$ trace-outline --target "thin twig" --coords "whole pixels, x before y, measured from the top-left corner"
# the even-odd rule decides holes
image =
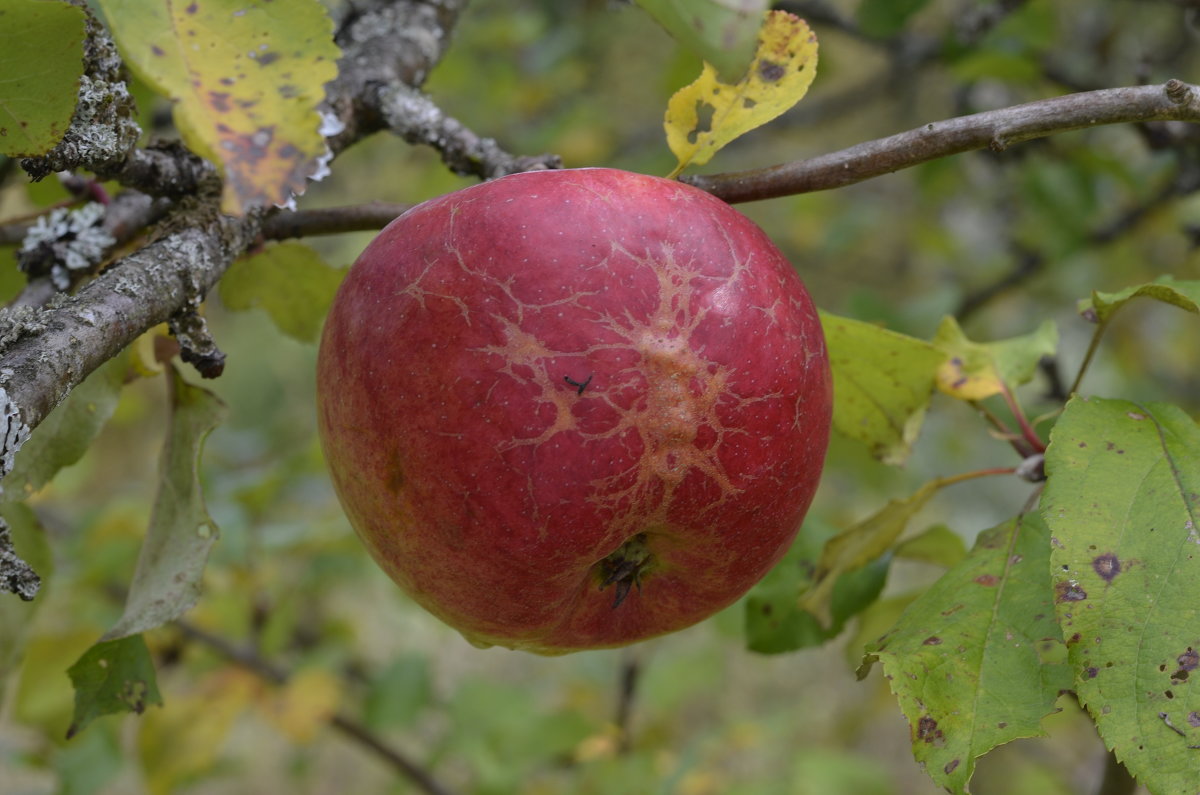
[[[1109,124],[1166,121],[1200,122],[1200,88],[1174,79],[1160,86],[1143,86],[1107,89],[1068,95],[931,123],[912,130],[816,157],[755,170],[686,178],[682,180],[731,203],[746,202],[837,188],[955,154],[986,148],[999,152],[1011,145],[1054,134]]]
[[[265,238],[276,240],[359,231],[373,231],[381,229],[413,205],[373,202],[368,204],[329,208],[277,212],[264,222],[262,233]]]
[[[450,791],[437,782],[427,770],[403,753],[383,741],[359,721],[340,711],[330,717],[329,724],[381,757],[406,778],[428,795],[450,795]],[[276,686],[286,683],[290,675],[285,670],[263,658],[255,650],[234,643],[183,620],[175,620],[174,625],[188,638],[201,643],[230,661],[252,672]]]

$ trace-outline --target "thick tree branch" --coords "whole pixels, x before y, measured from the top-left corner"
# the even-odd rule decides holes
[[[1200,122],[1200,88],[1174,79],[1164,85],[1108,89],[1063,96],[931,123],[909,131],[809,159],[750,171],[684,178],[683,180],[732,203],[752,201],[842,187],[954,154],[986,148],[999,152],[1014,144],[1054,134],[1109,124],[1161,121]]]

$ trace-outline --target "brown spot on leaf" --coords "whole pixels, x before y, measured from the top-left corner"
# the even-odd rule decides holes
[[[938,721],[927,715],[919,718],[916,729],[916,735],[919,740],[928,743],[933,743],[940,746],[944,743],[944,734],[938,727]]]
[[[1092,566],[1095,572],[1103,579],[1107,582],[1111,582],[1115,577],[1121,573],[1121,563],[1115,554],[1107,553],[1097,556],[1092,562]]]
[[[1087,599],[1087,593],[1079,584],[1073,581],[1060,582],[1055,585],[1056,603],[1082,601]]]
[[[190,15],[194,15],[198,10],[198,5],[196,2],[192,2],[185,9],[186,13]]]
[[[165,51],[160,47],[156,45],[152,45],[151,50],[153,55],[160,57],[165,55]]]
[[[960,759],[956,758],[947,763],[944,767],[944,772],[948,775],[952,773],[958,767],[960,763]]]
[[[1200,728],[1200,712],[1193,711],[1188,713],[1186,720],[1190,726]]]
[[[1180,667],[1177,671],[1172,674],[1171,681],[1174,684],[1180,684],[1189,680],[1191,671],[1196,670],[1200,663],[1200,653],[1192,647],[1188,647],[1186,651],[1177,657],[1177,661]]]
[[[264,67],[278,60],[281,56],[277,53],[268,51],[258,56],[257,61],[260,66]]]
[[[212,108],[216,111],[222,113],[228,112],[230,108],[229,100],[230,94],[226,92],[209,91],[209,98]]]
[[[923,641],[923,645],[930,646],[941,645],[943,641],[940,637],[934,636],[930,636]]]
[[[1093,665],[1092,667],[1088,667],[1085,671],[1087,678],[1091,679],[1096,677],[1098,675],[1099,669]]]
[[[975,578],[974,580],[976,583],[986,587],[993,587],[997,585],[1000,579],[996,576],[991,574],[985,574]]]
[[[783,78],[786,72],[785,67],[778,63],[764,59],[759,62],[759,73],[761,78],[766,82],[776,82]]]

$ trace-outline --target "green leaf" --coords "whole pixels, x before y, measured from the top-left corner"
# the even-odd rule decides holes
[[[147,705],[163,705],[157,686],[155,672],[149,651],[141,635],[133,635],[122,639],[100,642],[90,648],[67,672],[75,689],[75,708],[72,723],[67,733],[68,739],[79,733],[94,719],[109,714],[124,712],[142,713]]]
[[[921,427],[933,391],[937,369],[946,356],[927,342],[857,320],[821,313],[821,321],[826,338],[833,377],[835,400],[832,424],[837,431],[868,446],[873,456],[887,463],[898,465],[907,460]]]
[[[950,568],[966,557],[967,551],[962,537],[944,524],[937,524],[928,528],[923,532],[896,546],[895,553],[897,557]]]
[[[752,59],[756,40],[768,3],[764,0],[637,0],[637,4],[660,24],[682,46],[716,68],[720,76],[728,82],[738,80],[745,72]]]
[[[204,439],[226,414],[226,405],[206,390],[187,384],[172,365],[167,371],[171,400],[170,426],[160,463],[159,487],[151,518],[121,619],[106,635],[105,639],[121,638],[152,629],[178,617],[192,607],[198,599],[203,572],[212,546],[218,538],[218,531],[205,506],[198,477],[198,466]]]
[[[19,665],[28,637],[28,631],[37,612],[46,601],[46,592],[44,588],[52,572],[53,559],[44,529],[32,509],[24,503],[0,503],[0,521],[7,524],[13,546],[17,554],[36,571],[41,578],[43,587],[38,598],[30,602],[23,601],[8,593],[0,594],[0,657],[0,683],[5,682],[8,675]],[[0,705],[4,700],[0,694]]]
[[[138,76],[174,102],[174,120],[189,148],[217,164],[225,178],[222,210],[238,215],[252,207],[283,203],[304,190],[306,178],[315,173],[326,150],[317,106],[325,97],[324,85],[336,77],[339,51],[332,39],[332,24],[320,2],[305,0],[273,3],[268,0],[210,0],[188,3],[163,3],[158,0],[100,0],[122,54]]]
[[[927,4],[929,0],[862,0],[857,13],[857,18],[860,28],[869,35],[884,38],[900,32],[911,16],[918,12]]]
[[[746,644],[749,650],[765,654],[777,654],[820,645],[840,634],[848,621],[875,601],[886,581],[890,558],[881,558],[859,569],[842,574],[830,589],[829,626],[823,626],[817,616],[801,607],[800,598],[812,586],[817,563],[824,545],[837,531],[831,526],[810,519],[805,525],[782,560],[750,592],[745,603]]]
[[[906,609],[897,625],[868,651],[860,677],[878,658],[908,720],[914,756],[936,783],[953,793],[965,793],[978,757],[998,746],[1018,738],[1044,735],[1040,722],[1055,711],[1057,696],[1072,685],[1059,629],[1053,619],[1049,567],[1050,534],[1039,516],[1026,514],[981,534],[973,550]]]
[[[69,125],[76,105],[80,80],[83,73],[83,42],[85,34],[85,15],[83,10],[63,2],[47,2],[43,0],[6,0],[0,7],[0,102],[0,154],[12,157],[30,157],[45,154],[61,140]]]
[[[4,480],[4,492],[14,498],[28,497],[46,485],[58,471],[79,461],[115,410],[128,368],[128,352],[123,352],[107,362],[89,376],[36,427],[15,458],[13,471]]]
[[[1047,479],[1041,510],[1053,534],[1051,558],[1056,608],[1075,675],[1075,688],[1106,743],[1140,783],[1155,793],[1196,793],[1200,787],[1200,633],[1200,427],[1174,405],[1072,398],[1053,430],[1046,456]]]
[[[907,527],[909,522],[925,505],[932,496],[946,484],[943,480],[933,480],[923,485],[909,497],[893,500],[863,521],[840,531],[826,542],[815,569],[813,586],[800,600],[801,607],[815,614],[827,625],[833,620],[830,605],[835,584],[842,575],[861,568],[887,553]]]
[[[1176,281],[1172,276],[1164,275],[1153,282],[1135,286],[1117,292],[1107,293],[1094,291],[1091,298],[1079,301],[1079,312],[1087,318],[1102,324],[1107,323],[1112,315],[1130,301],[1139,297],[1148,297],[1178,307],[1194,314],[1200,314],[1200,281]]]
[[[967,338],[953,317],[948,316],[943,319],[932,343],[948,357],[938,371],[937,385],[940,390],[951,396],[962,400],[977,401],[1003,392],[1006,388],[1010,391],[1032,379],[1041,358],[1055,354],[1059,335],[1053,321],[1046,320],[1036,331],[1020,337],[989,343],[975,343]]]
[[[232,310],[244,310],[259,306],[266,310],[277,327],[288,336],[303,342],[315,342],[322,322],[347,269],[330,268],[312,248],[298,243],[281,243],[267,248],[255,255],[239,260],[232,265],[219,284],[219,292],[222,302]]]

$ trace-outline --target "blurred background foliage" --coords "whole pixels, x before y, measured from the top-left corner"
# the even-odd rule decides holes
[[[209,387],[230,406],[229,418],[206,442],[203,478],[208,506],[222,533],[206,572],[203,599],[182,624],[149,633],[166,705],[138,717],[105,718],[67,743],[73,696],[65,671],[118,617],[148,517],[167,417],[163,377],[142,378],[125,387],[113,418],[87,454],[30,501],[48,535],[53,564],[21,662],[7,678],[0,720],[0,790],[6,793],[398,793],[416,791],[387,764],[329,724],[336,712],[412,755],[453,791],[476,793],[891,794],[936,792],[911,759],[908,728],[880,675],[854,681],[863,643],[884,632],[914,590],[938,577],[939,567],[905,560],[883,567],[883,599],[825,646],[771,656],[746,651],[742,603],[692,629],[630,649],[544,658],[497,649],[479,651],[405,599],[363,553],[341,513],[323,469],[313,417],[315,348],[282,335],[261,311],[232,312],[210,299],[207,314],[229,365]],[[929,339],[943,315],[956,314],[973,340],[1025,334],[1050,317],[1061,331],[1060,354],[1021,395],[1031,416],[1056,408],[1052,395],[1073,377],[1092,330],[1075,312],[1075,300],[1164,275],[1200,279],[1200,142],[1195,131],[1161,125],[1099,129],[948,159],[841,190],[743,205],[792,259],[821,307]],[[820,39],[820,72],[806,100],[779,120],[728,146],[705,171],[729,171],[807,157],[944,118],[1074,91],[1200,76],[1200,10],[1180,0],[830,0],[776,4],[807,17]],[[426,89],[447,112],[516,153],[559,152],[568,166],[601,165],[663,175],[674,166],[660,125],[668,97],[700,68],[638,9],[608,0],[474,0]],[[886,468],[847,441],[835,440],[809,532],[854,522],[932,477],[1017,462],[965,405],[936,397],[923,438],[905,469]],[[1173,401],[1196,414],[1200,332],[1196,318],[1147,301],[1116,320],[1083,391]],[[1066,698],[1046,725],[1052,739],[1011,743],[980,762],[975,793],[1094,792],[1106,759],[1090,723]],[[416,202],[470,183],[447,172],[433,152],[381,134],[346,153],[300,203],[312,208],[373,200]],[[985,478],[936,496],[912,529],[944,524],[965,541],[1018,511],[1032,492],[1027,484]],[[54,180],[30,187],[12,173],[0,186],[0,220],[28,214],[67,196]],[[371,236],[363,233],[309,241],[333,267],[347,266]],[[230,649],[251,653],[291,677],[281,685],[231,659]],[[0,291],[15,293],[20,276],[0,267]],[[142,90],[147,127],[164,114]]]

